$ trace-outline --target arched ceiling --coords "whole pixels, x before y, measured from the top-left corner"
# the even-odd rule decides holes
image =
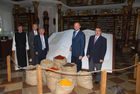
[[[41,4],[40,5],[54,6],[52,5],[56,6],[56,4],[62,4],[63,8],[61,9],[65,9],[63,10],[70,8],[68,9],[79,10],[95,9],[105,9],[103,8],[107,9],[110,8],[108,9],[113,8],[121,8],[125,5],[127,5],[127,0],[0,0],[0,4],[4,4],[9,5],[18,4],[23,7],[33,7],[32,1],[33,3],[33,1],[37,1]],[[134,0],[134,2],[133,6],[136,8],[140,8],[140,0]]]

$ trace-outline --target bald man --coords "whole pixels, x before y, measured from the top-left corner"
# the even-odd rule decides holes
[[[41,60],[45,59],[48,52],[49,48],[48,42],[47,35],[44,34],[45,31],[42,27],[39,31],[39,35],[35,36],[34,43],[35,48],[34,46],[35,55],[37,55],[38,59],[38,64],[40,64]]]
[[[72,51],[71,62],[75,62],[73,63],[77,64],[77,72],[81,70],[82,68],[82,62],[81,61],[84,55],[85,43],[85,35],[80,29],[81,27],[79,22],[75,22],[74,25],[74,29],[75,29],[73,33],[72,42],[72,44],[70,50]]]

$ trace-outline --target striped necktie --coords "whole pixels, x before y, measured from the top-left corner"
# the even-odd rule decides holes
[[[94,40],[94,45],[96,43],[97,39],[97,37],[95,37]]]

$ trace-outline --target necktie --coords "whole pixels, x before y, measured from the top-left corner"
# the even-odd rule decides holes
[[[41,36],[42,48],[43,51],[45,47],[44,36]]]
[[[96,43],[97,37],[95,37],[94,40],[94,45]]]

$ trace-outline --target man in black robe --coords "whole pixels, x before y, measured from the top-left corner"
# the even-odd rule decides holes
[[[18,27],[18,30],[15,34],[14,38],[13,39],[13,43],[12,50],[15,54],[15,64],[16,64],[21,67],[26,67],[28,64],[27,50],[29,50],[28,40],[27,37],[26,32],[23,32],[22,27],[20,24]],[[19,67],[15,66],[15,69],[18,70],[18,68]]]

